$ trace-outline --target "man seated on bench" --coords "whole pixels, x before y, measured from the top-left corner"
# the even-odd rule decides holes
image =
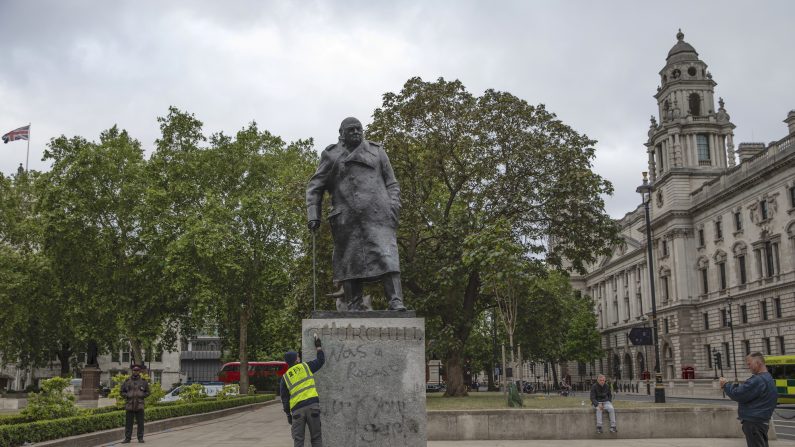
[[[610,433],[617,433],[615,410],[612,404],[612,393],[610,387],[606,382],[606,378],[602,373],[597,378],[597,382],[592,385],[590,396],[591,402],[596,411],[596,416],[597,434],[603,433],[603,411],[607,410],[610,420]]]

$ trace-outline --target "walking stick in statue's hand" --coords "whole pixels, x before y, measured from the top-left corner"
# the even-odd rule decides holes
[[[312,256],[313,278],[313,311],[316,311],[316,280],[317,282],[316,273],[316,230],[311,230],[312,236]]]

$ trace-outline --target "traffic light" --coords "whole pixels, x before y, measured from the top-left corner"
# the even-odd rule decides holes
[[[720,353],[714,350],[713,351],[713,362],[715,366],[715,368],[719,368],[720,358]]]

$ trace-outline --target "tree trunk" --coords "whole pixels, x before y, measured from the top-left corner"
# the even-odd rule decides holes
[[[559,382],[557,374],[557,370],[554,363],[550,360],[550,368],[552,369],[553,383],[553,389],[559,388],[558,387]]]
[[[461,353],[457,351],[450,351],[446,359],[446,372],[447,386],[445,396],[450,397],[463,397],[468,395],[466,386],[463,380],[464,371]]]
[[[240,379],[239,383],[240,389],[240,393],[244,395],[248,394],[249,383],[248,368],[247,343],[247,328],[249,316],[249,312],[248,307],[244,304],[241,309],[240,313],[239,336],[239,350],[240,372]]]
[[[144,361],[142,349],[142,345],[140,340],[134,337],[130,338],[130,345],[132,352],[133,357],[133,361],[135,365],[144,365]]]
[[[61,344],[61,349],[57,351],[56,355],[60,363],[60,376],[65,378],[71,376],[71,370],[69,361],[73,353],[68,343]]]
[[[472,323],[475,319],[475,304],[479,296],[480,284],[479,276],[478,272],[471,272],[469,275],[466,288],[464,292],[464,297],[461,315],[456,315],[454,322],[446,322],[453,327],[458,342],[454,346],[450,348],[445,357],[446,362],[447,388],[444,396],[468,396],[467,389],[463,379],[464,377],[463,353],[466,342],[471,332],[472,327]]]

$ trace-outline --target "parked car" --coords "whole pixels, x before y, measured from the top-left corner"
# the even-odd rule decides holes
[[[205,393],[208,397],[215,397],[222,388],[223,388],[224,384],[220,382],[192,382],[195,383],[199,383],[203,385]],[[182,389],[186,386],[193,384],[188,382],[187,384],[179,386],[173,389],[167,393],[164,397],[160,399],[160,402],[172,402],[180,399],[180,393]]]
[[[426,392],[441,392],[446,390],[446,387],[442,384],[437,384],[430,383],[426,384]]]

